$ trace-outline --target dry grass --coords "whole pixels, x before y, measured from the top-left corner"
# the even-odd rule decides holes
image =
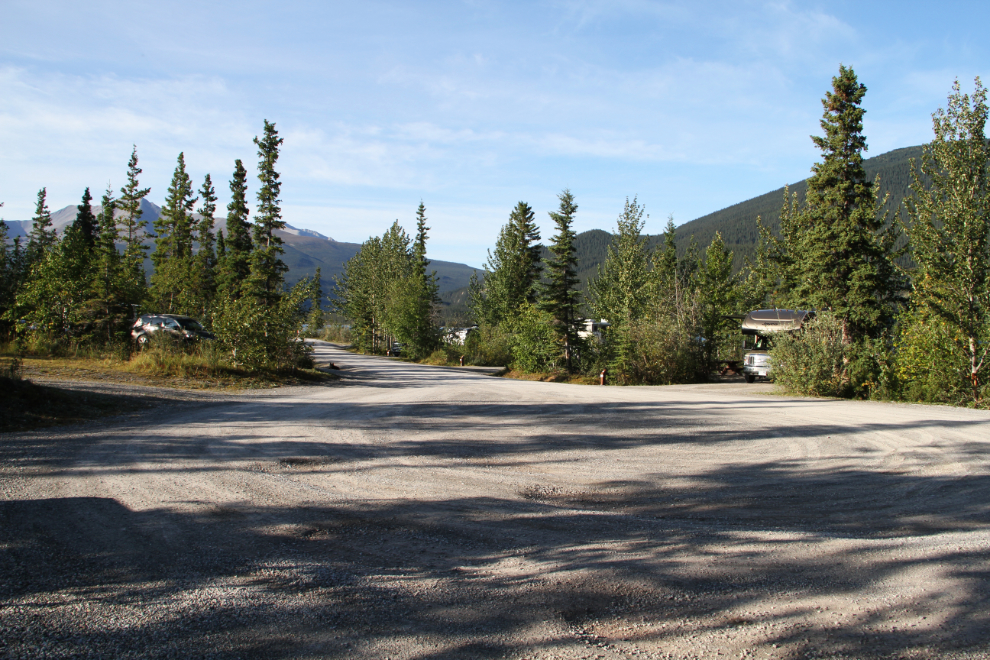
[[[570,374],[560,371],[544,373],[530,373],[514,369],[506,372],[503,377],[521,380],[544,382],[590,385],[600,385],[599,377],[590,376],[579,374]]]

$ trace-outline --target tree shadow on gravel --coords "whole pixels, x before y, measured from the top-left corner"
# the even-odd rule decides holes
[[[830,546],[840,534],[883,543],[907,531],[903,524],[882,525],[885,518],[906,520],[913,507],[929,518],[924,534],[937,528],[987,532],[987,479],[955,485],[938,482],[898,510],[876,510],[865,493],[850,507],[853,490],[910,492],[916,486],[891,476],[837,475],[841,498],[832,500],[833,515],[816,501],[837,493],[814,492],[789,510],[774,503],[777,495],[749,492],[747,506],[739,507],[736,473],[709,474],[708,483],[678,492],[679,501],[645,483],[604,484],[609,497],[594,500],[586,494],[522,493],[515,499],[477,498],[282,508],[249,504],[199,507],[193,511],[132,511],[105,497],[0,501],[0,651],[11,656],[32,655],[42,647],[53,657],[104,655],[143,657],[349,657],[482,658],[535,652],[523,640],[538,628],[547,644],[583,651],[597,646],[662,645],[666,636],[723,634],[742,628],[760,629],[763,642],[787,648],[789,658],[814,654],[892,658],[910,650],[929,649],[931,655],[990,650],[990,548],[964,549],[959,541],[934,544],[920,557],[867,542]],[[815,601],[831,598],[866,598],[887,581],[933,569],[954,591],[935,591],[907,601],[892,596],[858,617],[815,622]],[[758,477],[782,493],[827,488],[825,475],[804,477],[778,466],[765,466]],[[935,628],[890,629],[890,616],[943,617]],[[650,623],[646,627],[594,636],[616,621]],[[768,519],[779,533],[755,548],[753,533],[766,531]],[[799,544],[806,552],[777,552]],[[855,533],[879,524],[879,533]]]

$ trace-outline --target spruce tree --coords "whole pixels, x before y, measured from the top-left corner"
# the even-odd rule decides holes
[[[540,233],[535,221],[535,216],[529,205],[520,201],[510,214],[509,221],[500,231],[494,253],[490,252],[486,263],[484,281],[472,275],[472,282],[469,286],[470,306],[476,319],[486,325],[496,325],[513,316],[523,303],[535,303],[541,268],[541,254]]]
[[[200,218],[195,227],[198,250],[194,262],[193,275],[196,305],[200,313],[205,314],[216,293],[216,271],[217,257],[215,251],[216,239],[213,232],[214,227],[217,197],[210,175],[206,174],[201,188],[199,192],[202,203],[198,211]]]
[[[622,378],[625,374],[632,358],[633,349],[631,336],[632,326],[643,317],[648,306],[650,278],[646,238],[642,236],[644,210],[635,197],[631,202],[627,197],[623,212],[617,219],[617,231],[607,250],[606,260],[597,268],[597,275],[589,284],[590,305],[596,317],[608,320],[610,324],[607,333],[614,356],[612,365]]]
[[[150,255],[155,268],[151,281],[151,296],[157,311],[165,313],[194,313],[192,290],[194,285],[191,281],[193,240],[192,235],[193,207],[197,199],[193,195],[192,183],[185,169],[184,154],[180,152],[175,170],[159,217],[154,221],[156,250]]]
[[[99,230],[98,238],[94,250],[92,277],[90,284],[90,295],[100,307],[99,332],[107,342],[112,341],[121,321],[127,318],[129,310],[128,305],[131,301],[127,299],[128,290],[121,256],[115,245],[119,237],[115,216],[116,202],[112,189],[109,185],[102,198],[100,213],[97,218]]]
[[[698,288],[701,311],[700,319],[701,335],[704,339],[703,352],[706,368],[709,373],[717,366],[720,351],[730,339],[734,338],[739,327],[738,322],[730,316],[735,310],[739,287],[736,279],[732,274],[733,253],[726,248],[720,232],[717,231],[705,253],[705,258],[698,268]]]
[[[833,78],[833,88],[822,101],[824,114],[821,124],[825,136],[812,136],[812,140],[822,153],[822,161],[813,166],[804,206],[793,229],[793,242],[787,247],[797,272],[792,298],[806,307],[831,310],[842,320],[844,344],[865,336],[876,336],[891,321],[901,283],[893,262],[893,245],[897,236],[896,224],[885,230],[886,216],[879,211],[883,201],[876,198],[878,185],[867,180],[863,164],[863,153],[867,148],[862,121],[865,110],[860,106],[867,88],[859,82],[852,68],[840,66],[839,75]]]
[[[87,248],[92,249],[98,240],[99,234],[99,228],[97,220],[92,209],[92,197],[89,186],[84,191],[80,204],[77,207],[77,214],[74,222],[74,226],[78,227],[79,233]]]
[[[145,223],[143,219],[142,200],[150,193],[150,188],[140,188],[138,176],[142,173],[134,145],[128,164],[126,185],[121,188],[121,197],[116,204],[116,208],[122,212],[118,222],[119,230],[118,234],[125,244],[124,254],[122,258],[124,273],[127,283],[127,297],[131,304],[139,304],[145,296],[146,284],[144,269],[144,260],[148,248],[142,244]]]
[[[250,258],[253,248],[250,223],[248,222],[249,208],[247,204],[247,173],[241,160],[237,159],[232,177],[229,184],[231,199],[227,207],[226,234],[223,238],[223,258],[218,261],[218,292],[222,295],[233,298],[239,298],[243,293],[250,270]]]
[[[563,346],[565,362],[568,372],[573,372],[573,354],[577,344],[577,333],[576,322],[578,318],[579,302],[576,249],[574,245],[575,233],[572,228],[574,216],[578,208],[570,191],[566,189],[558,196],[560,203],[558,211],[548,213],[556,226],[557,231],[549,248],[552,257],[546,264],[546,282],[541,288],[541,294],[537,305],[539,309],[548,313],[553,317],[555,332]]]
[[[45,187],[38,191],[35,214],[32,220],[32,228],[29,234],[29,240],[27,248],[27,255],[28,263],[32,265],[40,261],[47,252],[54,247],[57,242],[57,233],[53,226],[51,215],[47,205],[47,191]]]
[[[967,363],[965,369],[973,402],[979,402],[986,380],[984,376],[990,344],[990,152],[985,131],[988,111],[986,90],[977,77],[973,96],[962,93],[958,80],[954,84],[946,107],[933,114],[934,140],[925,147],[920,171],[913,167],[913,196],[907,202],[910,219],[908,234],[917,269],[913,283],[912,304],[922,316],[935,319],[946,327],[946,334]],[[954,365],[932,363],[927,359],[923,361],[930,370],[953,371]]]
[[[425,254],[429,228],[426,224],[425,207],[421,201],[416,213],[417,229],[413,243],[412,262],[413,276],[410,281],[410,340],[416,356],[427,356],[437,345],[439,338],[438,330],[434,322],[435,312],[440,303],[436,273],[428,270],[430,262]]]
[[[254,142],[258,149],[259,162],[258,175],[261,185],[257,194],[258,204],[253,232],[254,246],[250,261],[251,271],[248,283],[251,293],[262,305],[273,306],[281,296],[285,273],[288,269],[280,257],[284,252],[281,238],[274,233],[285,228],[285,223],[281,218],[280,202],[279,198],[281,183],[275,167],[283,139],[279,137],[274,124],[265,119],[264,124],[264,133],[262,138],[255,137]]]

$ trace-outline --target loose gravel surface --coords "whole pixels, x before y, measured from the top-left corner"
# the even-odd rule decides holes
[[[787,398],[742,383],[625,389],[524,382],[349,354],[318,343],[318,360],[335,362],[345,379],[331,384],[235,394],[184,392],[179,395],[129,388],[121,396],[145,395],[156,404],[97,423],[0,436],[0,657],[419,658],[987,658],[990,646],[990,413],[962,409]]]

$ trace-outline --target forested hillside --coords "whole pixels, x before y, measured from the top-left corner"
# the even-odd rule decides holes
[[[734,254],[734,272],[742,268],[745,257],[754,253],[758,237],[756,218],[761,216],[763,223],[775,232],[779,232],[779,216],[783,201],[784,186],[775,190],[685,223],[676,228],[676,238],[679,257],[684,255],[693,236],[702,251],[711,241],[716,231],[720,231],[725,244]],[[900,207],[905,197],[910,194],[910,159],[921,159],[922,146],[900,148],[866,160],[864,164],[867,175],[871,181],[880,175],[881,196],[889,192],[890,196],[886,208],[894,211]],[[595,274],[598,264],[604,262],[611,236],[607,231],[591,230],[578,235],[576,242],[579,262],[579,275],[584,285]],[[806,189],[806,179],[790,185],[790,189],[803,201]],[[654,248],[663,237],[659,234],[648,235],[649,247]]]
[[[733,271],[737,272],[744,266],[746,257],[753,257],[758,238],[757,216],[775,232],[779,232],[779,216],[783,201],[784,186],[775,190],[685,223],[676,228],[676,238],[679,257],[683,257],[693,236],[701,252],[711,241],[716,231],[720,231],[727,248],[733,252]],[[870,181],[880,175],[881,195],[891,194],[886,208],[892,212],[900,207],[905,197],[910,194],[910,159],[921,160],[922,146],[914,146],[895,150],[864,160],[864,166]],[[604,262],[613,235],[602,228],[579,233],[575,241],[582,292],[586,291],[588,281],[595,276],[599,265]],[[448,289],[441,293],[448,317],[453,321],[466,319],[467,289]],[[790,189],[803,201],[806,189],[806,179],[790,185]],[[662,234],[647,235],[649,249],[654,249],[662,239]],[[548,252],[544,247],[543,258],[548,258]]]

